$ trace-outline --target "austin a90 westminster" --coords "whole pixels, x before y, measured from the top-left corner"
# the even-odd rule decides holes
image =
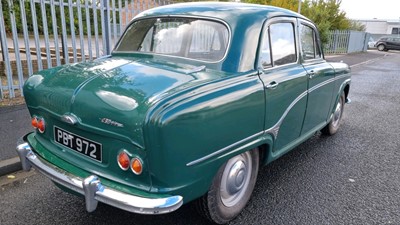
[[[47,176],[59,187],[84,196],[87,211],[93,212],[99,201],[130,212],[145,214],[160,214],[177,210],[181,205],[196,200],[200,213],[215,223],[223,224],[235,218],[247,204],[254,188],[259,168],[278,158],[309,138],[318,131],[328,135],[335,134],[339,128],[350,87],[350,69],[345,63],[327,63],[324,58],[318,31],[310,20],[296,13],[275,7],[236,3],[207,3],[171,4],[146,11],[133,18],[110,55],[96,60],[57,67],[35,73],[26,82],[23,90],[35,130],[21,139],[17,149],[23,167],[26,171],[32,167]]]

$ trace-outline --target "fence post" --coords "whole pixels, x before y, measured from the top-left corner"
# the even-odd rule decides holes
[[[2,57],[2,61],[6,60],[5,59],[4,55],[4,51],[2,50],[1,53]],[[2,43],[1,34],[0,36],[0,43]],[[3,49],[3,48],[2,44],[1,47],[0,45],[1,49]],[[0,3],[1,5],[1,1]]]
[[[13,83],[12,76],[12,72],[9,55],[6,32],[4,21],[3,11],[1,1],[0,2],[0,33],[1,39],[2,53],[3,51],[5,61],[4,62],[5,66],[5,70],[7,79],[7,83],[9,92],[9,98],[11,98],[15,97],[14,94]],[[3,94],[3,86],[1,82],[0,85],[2,98],[4,97]]]
[[[333,49],[333,54],[336,54],[337,45],[338,39],[338,32],[336,29],[334,33]]]
[[[8,4],[10,8],[10,13],[11,27],[12,31],[13,45],[15,57],[16,64],[17,68],[18,86],[21,91],[24,83],[22,67],[20,55],[20,50],[19,46],[18,33],[17,29],[15,13],[14,8],[13,2],[14,1],[8,0]],[[13,88],[14,90],[14,85]]]
[[[99,58],[100,55],[99,50],[99,33],[98,28],[97,11],[97,3],[96,1],[92,1],[93,14],[94,28],[95,41],[96,51],[96,58]]]
[[[106,55],[109,55],[111,53],[110,46],[110,35],[109,37],[110,32],[109,27],[110,29],[109,22],[109,9],[108,0],[103,0],[103,2],[104,18],[103,18],[105,26],[104,25],[103,35],[105,35],[105,49]]]
[[[43,69],[42,54],[40,46],[40,40],[37,20],[37,15],[36,11],[35,2],[34,0],[30,0],[31,14],[31,16],[33,24],[33,29],[35,41],[36,54],[37,62],[37,70],[41,70]]]
[[[79,33],[80,43],[81,57],[81,61],[86,61],[85,48],[84,35],[82,19],[82,14],[81,3],[80,1],[76,1],[77,12],[78,16],[79,26]]]
[[[32,66],[30,46],[29,39],[29,35],[28,31],[26,14],[25,9],[25,3],[24,1],[20,1],[21,19],[23,27],[23,33],[25,46],[26,54],[26,61],[28,68],[28,74],[29,76],[32,75],[33,71],[33,66]]]
[[[64,63],[65,64],[69,63],[69,51],[67,43],[67,34],[65,17],[66,17],[64,9],[64,1],[60,1],[59,3],[60,11],[62,33],[61,38],[62,41],[61,42],[63,55]]]
[[[350,42],[349,44],[352,35],[353,35],[351,31],[348,30],[347,33],[346,37],[347,39],[346,49],[346,53],[350,53]]]
[[[368,50],[368,44],[370,36],[370,34],[366,32],[364,32],[364,42],[363,49],[362,51],[364,52]]]

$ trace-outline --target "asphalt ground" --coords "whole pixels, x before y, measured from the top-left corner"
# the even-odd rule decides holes
[[[30,124],[30,116],[28,111],[26,105],[16,105],[18,106],[0,107],[0,176],[16,171],[21,169],[20,161],[15,150],[18,139],[27,133],[34,130]]]
[[[27,133],[33,131],[33,129],[30,124],[30,118],[29,113],[25,105],[17,105],[19,106],[0,107],[0,176],[17,171],[21,168],[17,154],[15,150],[17,140]],[[343,61],[352,67],[356,67],[379,59],[391,53],[384,52],[380,52],[376,50],[370,50],[366,52],[349,54],[326,56],[327,61],[334,62],[338,62]]]

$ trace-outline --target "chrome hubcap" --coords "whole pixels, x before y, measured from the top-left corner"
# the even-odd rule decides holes
[[[342,110],[342,102],[340,99],[336,107],[333,117],[333,121],[332,125],[335,127],[338,126],[341,116]]]
[[[223,204],[228,207],[234,206],[236,204],[240,201],[246,192],[246,190],[248,187],[251,176],[252,167],[251,156],[249,152],[247,152],[230,159],[227,163],[222,176],[221,183],[221,199]]]

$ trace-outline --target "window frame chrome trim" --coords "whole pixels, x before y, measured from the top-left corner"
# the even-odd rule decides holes
[[[275,66],[271,65],[273,64],[272,52],[271,48],[270,48],[270,52],[271,66],[265,67],[262,66],[260,61],[260,57],[262,49],[262,47],[259,47],[257,51],[257,55],[255,64],[257,68],[261,69],[264,73],[267,71],[276,69],[292,65],[301,65],[300,60],[298,37],[297,21],[297,17],[280,16],[279,16],[267,19],[263,24],[261,30],[262,28],[261,36],[260,34],[259,46],[262,46],[264,38],[265,32],[268,32],[268,38],[270,47],[271,47],[270,37],[269,32],[269,26],[272,24],[281,22],[286,23],[292,23],[293,27],[294,35],[294,39],[296,54],[296,61],[294,62],[289,63],[281,65]]]

